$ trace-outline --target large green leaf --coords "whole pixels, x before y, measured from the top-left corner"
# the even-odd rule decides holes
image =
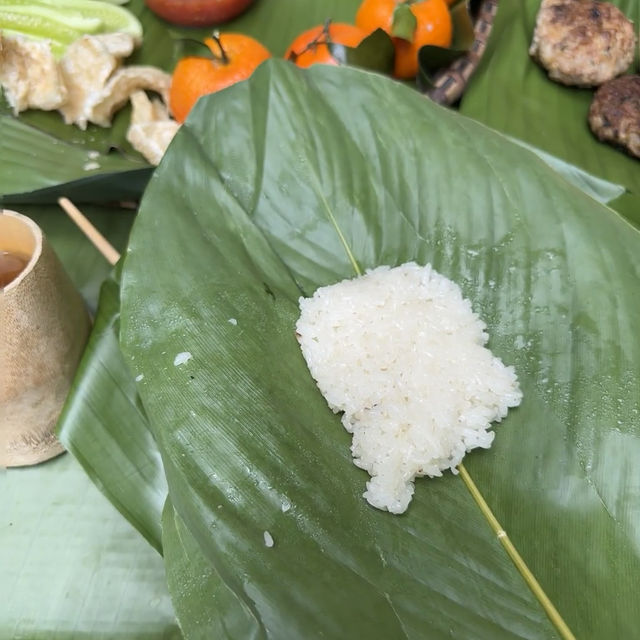
[[[4,160],[0,167],[0,202],[4,204],[53,202],[63,194],[77,201],[109,202],[138,198],[147,183],[150,171],[145,163],[135,158],[127,158],[119,154],[102,154],[88,146],[84,148],[61,141],[10,116],[0,116],[0,157]]]
[[[590,131],[587,122],[587,114],[594,90],[567,87],[549,80],[544,70],[529,57],[528,50],[532,38],[540,0],[517,0],[509,2],[500,2],[498,14],[493,26],[490,41],[481,63],[464,95],[461,107],[463,113],[509,135],[519,138],[609,181],[624,185],[635,197],[632,205],[622,204],[618,209],[636,224],[640,224],[640,162],[621,151],[598,141]],[[637,26],[640,22],[640,3],[636,0],[613,0]],[[633,68],[638,71],[637,53]]]
[[[96,489],[75,459],[68,454],[38,466],[0,471],[0,564],[3,570],[0,585],[0,637],[7,640],[114,640],[178,640],[182,637],[176,621],[166,584],[162,559],[120,515]]]
[[[197,638],[223,640],[227,638],[240,638],[248,640],[257,636],[255,632],[256,626],[250,609],[224,582],[203,554],[201,549],[182,519],[175,511],[169,498],[166,503],[162,518],[163,542],[166,555],[172,558],[167,564],[167,580],[171,591],[177,595],[175,599],[178,606],[176,613],[185,636],[191,639]],[[220,611],[224,611],[224,616],[220,615]]]
[[[88,343],[67,402],[58,424],[58,435],[62,443],[80,462],[87,473],[114,505],[157,550],[161,552],[161,515],[167,492],[163,467],[159,452],[149,428],[144,409],[137,395],[135,381],[118,347],[119,325],[119,281],[109,278],[102,286],[99,309]]]
[[[634,595],[640,572],[636,460],[640,452],[637,382],[640,375],[639,298],[634,294],[640,272],[640,234],[618,215],[561,178],[532,153],[464,117],[431,104],[411,90],[375,75],[347,69],[314,68],[305,73],[275,60],[261,68],[249,82],[201,101],[151,181],[136,221],[123,274],[122,338],[125,352],[142,378],[139,389],[164,458],[172,503],[181,521],[212,569],[198,584],[214,589],[218,575],[240,602],[256,637],[552,638],[557,634],[486,522],[459,476],[419,481],[410,511],[399,518],[371,509],[361,498],[366,475],[350,463],[349,438],[316,389],[293,337],[299,295],[367,268],[413,260],[430,263],[458,283],[489,326],[493,351],[517,368],[525,401],[499,427],[492,450],[470,454],[466,468],[548,595],[579,638],[633,637],[640,621]],[[185,569],[185,553],[171,543],[166,557],[176,609],[203,620],[204,605],[191,603],[189,586],[203,568],[197,556]],[[231,621],[224,608],[209,609],[212,630]],[[273,549],[263,544],[265,530],[276,540]],[[185,351],[193,356],[181,365],[174,358]]]

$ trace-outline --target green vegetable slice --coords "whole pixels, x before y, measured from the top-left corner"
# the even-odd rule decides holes
[[[142,28],[136,15],[130,10],[117,5],[126,3],[118,2],[108,2],[104,0],[0,0],[0,7],[12,8],[19,7],[32,12],[36,15],[41,13],[48,15],[51,11],[60,20],[73,15],[80,16],[87,20],[99,20],[104,26],[104,31],[122,31],[136,35],[142,36]]]
[[[0,4],[1,9],[0,16],[5,13],[12,14],[18,14],[29,17],[33,22],[35,32],[39,20],[43,20],[42,31],[42,35],[47,36],[46,29],[47,25],[54,24],[71,29],[77,32],[76,38],[85,33],[92,34],[100,31],[103,26],[103,22],[100,18],[93,16],[87,16],[78,11],[72,10],[65,10],[63,6],[53,8],[50,6],[44,5],[40,6],[36,3],[16,3],[12,2],[4,5]],[[55,38],[55,33],[50,34]]]
[[[43,42],[48,41],[52,52],[55,58],[59,59],[64,53],[66,49],[66,44],[46,37],[29,34],[28,36],[31,40]],[[2,28],[2,34],[4,35],[14,37],[25,37],[26,34],[20,31],[13,30],[9,28]]]
[[[0,5],[0,29],[5,29],[31,36],[50,39],[58,44],[69,44],[84,34],[90,34],[114,32],[122,32],[130,34],[137,42],[141,42],[143,33],[142,26],[137,17],[129,10],[111,3],[97,0],[1,0]]]
[[[16,11],[9,8],[0,9],[0,30],[8,30],[21,33],[25,36],[34,36],[40,39],[48,38],[59,44],[67,45],[76,40],[83,33],[72,26],[68,26],[64,22],[33,11],[24,11],[22,7],[16,7]],[[96,22],[92,22],[95,31]]]

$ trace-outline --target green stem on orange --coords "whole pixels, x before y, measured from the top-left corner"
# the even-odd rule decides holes
[[[323,24],[322,31],[299,52],[291,51],[288,57],[289,60],[295,63],[298,57],[309,51],[313,51],[321,44],[326,44],[327,46],[332,43],[330,32],[330,27],[332,20],[331,18],[327,18]]]
[[[219,49],[222,62],[226,65],[230,63],[229,58],[221,42],[220,36],[220,32],[216,29],[212,34],[212,38],[216,43]]]
[[[323,24],[323,28],[321,33],[316,40],[320,40],[320,39],[323,35],[325,39],[325,42],[330,42],[330,27],[332,20],[331,18],[327,18],[324,22]]]

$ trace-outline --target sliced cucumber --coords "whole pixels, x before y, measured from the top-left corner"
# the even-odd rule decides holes
[[[0,10],[0,15],[8,12],[11,14],[21,14],[27,16],[41,18],[48,21],[60,23],[60,25],[76,31],[79,35],[86,34],[94,34],[102,31],[103,27],[103,23],[101,19],[96,17],[89,17],[77,11],[66,10],[62,12],[49,6],[40,6],[35,12],[35,3],[28,4],[22,3],[18,4],[13,3],[9,4],[3,4]]]
[[[103,32],[123,32],[129,34],[137,40],[141,41],[143,32],[141,24],[135,15],[129,10],[102,0],[34,0],[38,3],[44,4],[55,7],[56,9],[66,11],[67,9],[77,11],[84,16],[98,18],[103,22]]]
[[[9,30],[14,32],[18,32],[26,36],[35,36],[41,38],[48,38],[64,44],[69,44],[80,37],[83,33],[68,27],[63,24],[63,23],[33,14],[15,13],[0,8],[0,30],[4,31]]]
[[[86,30],[79,30],[77,37],[86,33],[98,33],[121,32],[129,34],[140,44],[142,37],[142,25],[134,14],[122,7],[102,0],[0,0],[0,28],[2,28],[2,14],[9,12],[15,14],[19,13],[70,25],[74,19],[78,25],[83,20],[90,27]],[[94,31],[90,25],[95,25],[97,20],[101,23],[98,30]],[[17,31],[23,31],[19,26],[15,28],[7,26]],[[48,34],[34,34],[46,36]]]
[[[40,41],[49,43],[51,51],[56,59],[61,58],[67,48],[67,44],[48,38],[41,37],[30,34],[28,35],[18,31],[14,31],[10,29],[2,29],[2,35],[18,37],[26,37],[30,40]]]

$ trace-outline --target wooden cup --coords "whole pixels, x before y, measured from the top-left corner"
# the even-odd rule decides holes
[[[0,467],[21,466],[35,464],[60,454],[64,449],[55,436],[54,429],[87,339],[90,327],[90,318],[84,302],[37,225],[27,217],[9,210],[0,210],[0,250],[24,255],[28,262],[22,271],[0,290]]]

